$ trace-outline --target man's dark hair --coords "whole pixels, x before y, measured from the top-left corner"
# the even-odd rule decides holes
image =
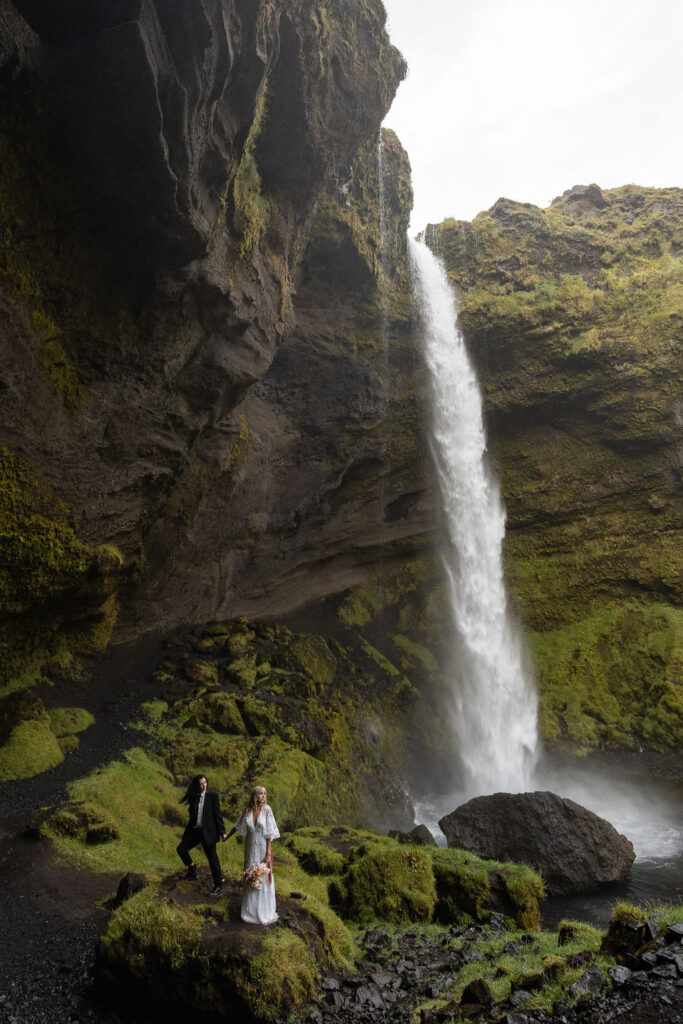
[[[191,804],[198,800],[200,793],[200,780],[207,777],[202,773],[194,776],[191,781],[187,789],[180,802]],[[208,788],[208,779],[207,781],[207,790]]]

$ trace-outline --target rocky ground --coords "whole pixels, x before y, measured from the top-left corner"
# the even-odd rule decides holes
[[[359,940],[362,952],[357,972],[340,979],[328,978],[323,981],[323,998],[306,1019],[307,1024],[368,1024],[380,1020],[388,1024],[401,1024],[411,1020],[415,1005],[439,997],[466,964],[486,961],[486,954],[480,947],[491,933],[481,925],[464,929],[453,928],[450,935],[434,938],[418,930],[409,930],[393,938],[381,929],[366,932]],[[440,1024],[444,1022],[466,1020],[495,1020],[510,1024],[600,1024],[612,1021],[628,1024],[681,1024],[683,1020],[683,972],[655,975],[622,967],[612,968],[614,988],[609,995],[602,994],[606,985],[601,973],[586,962],[587,969],[575,983],[582,994],[575,1009],[558,1000],[550,1014],[543,1009],[525,1010],[524,1003],[531,1000],[532,992],[518,989],[505,1004],[495,1004],[485,981],[478,979],[469,983],[458,1003],[454,1001],[440,1009],[423,1009],[420,1014],[420,1024]],[[492,925],[494,931],[504,931],[501,917],[493,914]],[[522,936],[521,943],[533,947],[536,940],[532,932]],[[460,939],[459,948],[454,954],[452,946],[453,938]]]

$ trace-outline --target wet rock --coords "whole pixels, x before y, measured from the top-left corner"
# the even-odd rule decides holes
[[[654,967],[651,974],[659,978],[664,978],[672,980],[676,980],[678,977],[678,972],[675,964],[667,964]]]
[[[569,923],[561,926],[558,935],[558,945],[564,945],[576,940],[577,933],[577,929],[575,925]]]
[[[605,977],[597,966],[592,966],[570,986],[570,992],[574,997],[586,994],[597,994],[603,991],[606,985]]]
[[[632,971],[628,968],[620,965],[616,965],[608,969],[608,974],[613,983],[616,987],[620,987],[628,983],[632,976]]]
[[[397,839],[400,843],[405,844],[433,846],[437,845],[435,840],[432,834],[424,824],[420,824],[408,832],[392,831],[388,834]]]
[[[525,990],[531,992],[536,991],[543,987],[545,980],[543,973],[528,974],[512,980],[511,985],[512,992],[519,990]]]
[[[463,991],[461,997],[461,1004],[477,1004],[487,1007],[492,1005],[493,999],[488,982],[483,978],[478,978],[468,984]]]
[[[533,996],[531,992],[524,989],[519,989],[512,993],[509,999],[509,1004],[513,1007],[517,1007],[523,1005],[531,1000]]]
[[[573,801],[549,792],[498,794],[473,799],[438,821],[450,845],[471,850],[480,856],[498,860],[509,860],[528,864],[542,873],[549,895],[564,895],[586,891],[605,883],[624,880],[635,857],[632,844],[608,822]]]
[[[146,875],[139,873],[128,872],[120,881],[118,885],[115,900],[115,905],[118,906],[135,894],[145,888],[147,884]]]

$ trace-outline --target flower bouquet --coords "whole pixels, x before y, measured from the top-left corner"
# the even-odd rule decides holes
[[[262,862],[248,869],[245,869],[244,876],[244,882],[249,885],[252,889],[261,890],[263,886],[265,876],[268,872],[268,866]]]

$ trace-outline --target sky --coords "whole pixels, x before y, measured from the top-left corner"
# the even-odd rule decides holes
[[[544,207],[572,186],[595,182],[605,189],[631,183],[655,187],[683,186],[683,2],[677,0],[575,0],[570,4],[556,0],[384,0],[391,39],[407,60],[410,69],[383,124],[395,130],[410,157],[415,198],[411,228],[416,231],[447,217],[469,220],[503,196]]]

